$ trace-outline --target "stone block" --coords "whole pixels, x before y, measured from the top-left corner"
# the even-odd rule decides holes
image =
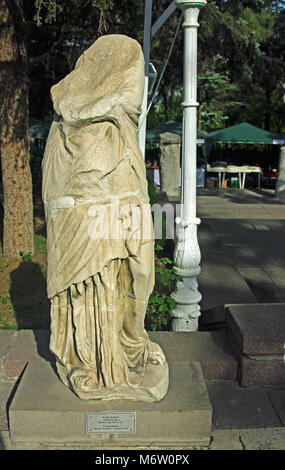
[[[249,304],[227,305],[227,324],[239,347],[242,353],[249,356],[265,355],[270,356],[275,355],[279,356],[284,354],[285,328],[285,303],[274,304],[268,303],[266,304]]]
[[[234,353],[239,364],[239,369],[238,374],[241,385],[246,387],[257,386],[285,386],[285,380],[284,346],[285,330],[285,317],[284,304],[266,304],[242,305],[229,305],[227,312],[227,323]]]
[[[165,352],[166,360],[171,362],[182,361],[196,361],[200,362],[205,380],[235,380],[237,373],[237,362],[232,350],[228,336],[224,331],[199,331],[197,332],[149,332],[150,339],[160,345]]]
[[[41,357],[48,359],[51,359],[51,354],[48,349],[48,345],[50,332],[47,330],[20,330],[17,335],[16,339],[7,354],[4,364],[5,371],[8,378],[17,378],[22,372],[29,361]]]
[[[281,356],[249,356],[245,355],[241,352],[237,343],[233,335],[229,332],[229,338],[231,338],[234,354],[238,363],[238,370],[237,374],[240,384],[245,387],[264,386],[282,386],[285,384],[284,363],[284,358]]]
[[[280,420],[265,390],[253,388],[251,389],[240,387],[237,382],[231,382],[215,381],[206,383],[209,395],[213,408],[213,429],[231,429],[258,428],[280,426]]]
[[[285,365],[283,359],[277,360],[276,359],[270,360],[262,360],[250,359],[243,355],[240,360],[240,384],[245,387],[260,386],[285,386]]]
[[[275,194],[277,198],[285,199],[285,146],[280,147],[279,165],[278,172],[278,176],[276,184]]]
[[[169,363],[170,371],[170,386],[167,395],[160,402],[150,403],[120,400],[109,401],[81,400],[66,387],[60,381],[49,363],[44,361],[31,361],[25,370],[20,383],[9,410],[10,434],[12,443],[60,443],[69,446],[75,443],[96,448],[108,447],[133,446],[148,447],[152,445],[170,445],[189,446],[190,444],[209,445],[211,427],[212,409],[209,399],[200,364],[196,362],[190,363],[181,362]],[[86,425],[85,421],[87,412],[127,412],[136,412],[136,433],[91,434],[86,432]]]
[[[8,382],[9,381],[0,383],[0,431],[4,431],[8,430],[8,423],[7,408],[9,401],[9,396],[10,398],[12,393],[15,385],[14,381]]]
[[[167,132],[160,135],[159,145],[160,149],[160,170],[161,186],[161,190],[166,192],[168,198],[178,197],[180,193],[179,184],[180,159],[181,139],[180,135]]]
[[[16,332],[12,330],[0,330],[0,357],[5,356],[9,349],[11,345],[12,340],[17,333],[18,332]]]
[[[0,372],[1,376],[4,369],[3,365],[6,357],[10,349],[15,336],[17,335],[17,332],[10,330],[0,330]]]

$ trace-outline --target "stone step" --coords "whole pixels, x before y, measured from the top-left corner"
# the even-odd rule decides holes
[[[207,331],[194,333],[182,332],[148,332],[151,340],[161,345],[163,349],[166,349],[168,355],[167,360],[174,361],[196,361],[200,362],[204,375],[207,380],[232,380],[236,378],[237,370],[237,362],[231,349],[231,345],[227,334],[223,331]],[[1,363],[0,378],[17,379],[24,369],[28,362],[35,359],[42,358],[48,361],[53,361],[52,355],[49,351],[49,340],[50,332],[47,330],[22,330],[15,332],[0,330],[0,359]]]
[[[226,311],[226,319],[228,327],[229,338],[232,338],[232,344],[235,355],[239,364],[239,372],[238,374],[241,385],[246,386],[262,386],[266,385],[277,386],[285,386],[285,367],[284,356],[285,334],[285,303],[273,304],[269,304],[250,304],[228,305]]]
[[[196,361],[200,362],[204,376],[206,380],[235,380],[237,376],[237,371],[238,365],[232,349],[231,339],[225,330],[220,331],[176,332],[149,332],[150,339],[160,345],[165,352],[167,361]]]

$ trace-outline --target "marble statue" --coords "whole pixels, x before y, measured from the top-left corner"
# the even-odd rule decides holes
[[[144,326],[146,308],[154,283],[154,245],[151,214],[148,197],[145,164],[138,145],[138,121],[144,86],[144,61],[142,51],[138,42],[123,35],[107,35],[100,38],[79,58],[73,71],[50,89],[55,113],[48,138],[42,166],[43,176],[43,196],[47,226],[47,289],[51,304],[51,329],[50,348],[56,359],[57,372],[63,383],[82,399],[120,399],[158,401],[164,397],[168,388],[168,366],[160,346],[150,341]]]

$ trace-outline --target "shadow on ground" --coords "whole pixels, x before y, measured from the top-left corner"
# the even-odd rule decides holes
[[[223,189],[215,188],[211,189],[197,188],[197,196],[217,197],[235,204],[277,204],[275,205],[285,204],[285,200],[276,198],[274,190],[270,190],[263,188],[247,188],[244,190],[237,188],[227,188]]]
[[[27,262],[25,263],[20,263],[17,268],[13,271],[11,273],[10,297],[16,317],[18,329],[42,329],[49,328],[50,318],[49,312],[50,308],[49,302],[46,291],[46,280],[43,275],[39,264],[32,262]]]

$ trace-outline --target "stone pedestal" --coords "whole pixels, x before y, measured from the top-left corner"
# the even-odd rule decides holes
[[[180,160],[181,142],[181,137],[176,134],[167,132],[160,135],[159,143],[160,151],[160,175],[161,191],[165,191],[170,201],[173,198],[178,198],[180,194],[179,185]]]
[[[280,150],[279,165],[278,172],[278,176],[276,184],[276,189],[275,193],[277,198],[285,198],[285,146],[282,146]]]
[[[232,338],[232,344],[237,359],[239,363],[239,379],[242,386],[285,386],[285,364],[284,360],[285,330],[285,304],[241,304],[239,305],[229,305],[227,311],[227,321],[229,332]]]
[[[47,444],[57,446],[104,449],[121,448],[178,448],[189,448],[189,446],[208,446],[210,439],[212,410],[202,372],[199,362],[182,362],[170,363],[170,388],[165,398],[156,403],[147,403],[122,400],[117,400],[108,402],[97,400],[81,400],[62,384],[49,363],[38,359],[29,363],[24,373],[9,410],[10,436],[13,444]],[[121,413],[128,413],[135,418],[135,428],[128,432],[116,432],[116,425],[111,425],[112,433],[106,434],[87,431],[87,420],[91,412],[96,414],[105,412],[112,419]]]

